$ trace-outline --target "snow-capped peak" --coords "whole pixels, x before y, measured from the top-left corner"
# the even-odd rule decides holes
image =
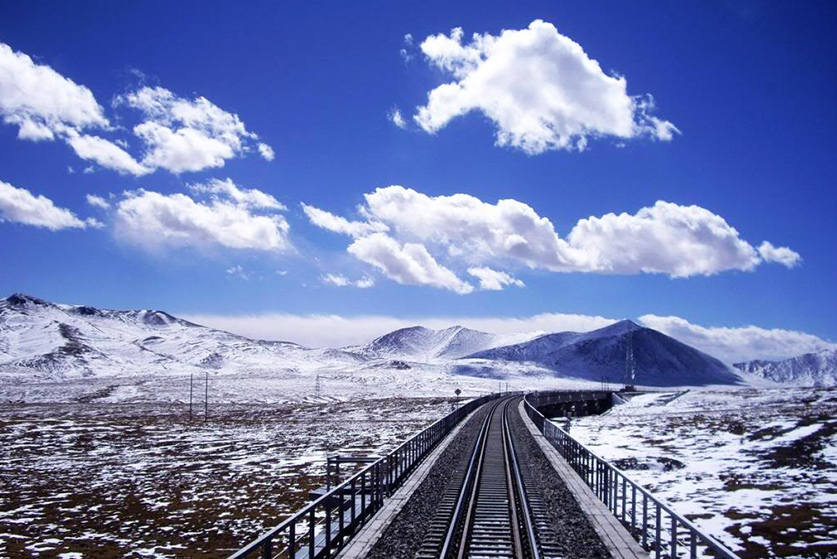
[[[365,345],[345,349],[372,358],[395,359],[423,363],[444,363],[480,351],[506,344],[533,338],[533,334],[492,334],[471,329],[458,325],[439,330],[434,330],[421,326],[416,326],[399,329],[382,336]]]
[[[837,350],[826,349],[810,353],[779,361],[756,360],[747,362],[733,364],[736,369],[759,378],[774,382],[804,386],[821,386],[826,387],[837,386]]]

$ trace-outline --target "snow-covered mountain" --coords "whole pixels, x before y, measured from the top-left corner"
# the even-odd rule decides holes
[[[197,325],[157,310],[122,311],[118,310],[102,310],[86,306],[54,304],[28,295],[16,294],[0,301],[0,369],[6,375],[17,373],[31,379],[50,379],[187,373],[208,370],[301,370],[344,366],[364,362],[364,357],[338,350],[305,348],[294,343],[259,341]]]
[[[708,385],[717,384],[740,384],[742,379],[734,371],[717,359],[650,328],[640,327],[628,319],[588,333],[564,332],[544,335],[527,342],[486,350],[469,355],[459,370],[467,375],[485,366],[485,361],[494,362],[501,361],[530,362],[547,368],[562,376],[578,378],[594,381],[624,382],[626,374],[626,360],[629,342],[632,346],[635,375],[634,384],[652,386]]]
[[[734,364],[735,368],[745,373],[774,382],[799,386],[828,387],[837,386],[837,350],[822,350],[818,352],[805,354],[795,357],[779,361],[773,361],[757,360]]]
[[[459,326],[455,326],[440,330],[434,330],[419,326],[395,330],[364,345],[344,349],[369,358],[392,359],[422,363],[443,363],[478,352],[504,345],[521,342],[532,338],[533,334],[509,334],[499,335],[473,330]]]
[[[494,389],[498,380],[522,389],[542,389],[596,385],[604,378],[616,384],[624,378],[627,339],[631,339],[636,365],[636,385],[668,386],[740,383],[738,375],[719,361],[658,332],[626,321],[589,333],[495,335],[456,326],[439,331],[415,326],[386,334],[365,345],[339,349],[310,349],[291,342],[260,341],[194,324],[158,310],[122,311],[53,303],[19,293],[0,301],[0,401],[121,401],[180,400],[189,397],[189,374],[210,371],[215,381],[216,397],[230,401],[275,401],[310,397],[318,375],[334,397],[370,397],[397,394],[448,394],[458,387],[476,393]]]

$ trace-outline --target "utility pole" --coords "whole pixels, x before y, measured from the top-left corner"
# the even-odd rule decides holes
[[[205,422],[208,422],[208,371],[206,371],[205,376],[206,374],[205,393]]]
[[[318,402],[319,401],[321,394],[321,385],[320,376],[318,372],[315,379],[315,398]]]
[[[189,420],[191,424],[193,417],[193,381],[194,381],[193,377],[193,373],[190,373],[190,386],[189,409]]]

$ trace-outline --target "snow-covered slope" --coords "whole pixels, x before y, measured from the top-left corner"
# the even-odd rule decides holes
[[[311,394],[318,375],[334,397],[404,394],[447,394],[458,388],[474,393],[495,389],[498,381],[523,389],[541,389],[598,384],[603,378],[618,384],[624,377],[627,338],[631,336],[636,365],[636,385],[661,386],[735,384],[740,378],[719,361],[658,332],[625,321],[590,333],[494,335],[457,326],[438,331],[417,327],[394,331],[363,346],[339,349],[309,349],[294,343],[255,340],[191,323],[161,311],[102,310],[86,306],[56,304],[26,295],[13,295],[0,302],[0,400],[25,401],[79,401],[93,397],[102,401],[135,401],[151,399],[181,399],[188,396],[189,374],[209,371],[216,380],[216,396],[235,401],[299,399]]]
[[[5,375],[17,373],[32,379],[52,379],[111,376],[173,374],[222,369],[228,372],[263,370],[301,370],[344,366],[365,361],[361,356],[336,350],[308,349],[293,343],[259,341],[200,326],[156,310],[124,311],[95,309],[91,307],[55,304],[27,295],[15,294],[0,302],[0,369]]]
[[[655,386],[707,385],[718,384],[737,384],[742,381],[737,374],[719,360],[652,329],[640,327],[628,319],[588,333],[568,332],[544,335],[527,342],[483,351],[470,355],[460,368],[467,375],[472,367],[482,365],[483,360],[500,361],[531,362],[548,368],[563,376],[598,381],[623,382],[625,378],[627,350],[629,339],[632,346],[636,373],[634,383],[638,385]]]
[[[416,326],[397,330],[382,336],[365,345],[344,349],[369,358],[381,358],[423,363],[442,363],[492,348],[531,339],[533,334],[511,334],[499,335],[473,330],[460,326],[456,326],[441,330],[433,330],[420,326]]]
[[[823,350],[818,352],[806,354],[780,361],[772,361],[758,360],[733,364],[736,369],[759,378],[783,384],[791,384],[797,386],[826,387],[837,386],[837,350]]]

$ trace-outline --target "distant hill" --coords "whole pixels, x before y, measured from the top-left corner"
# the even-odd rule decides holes
[[[29,379],[51,380],[94,377],[183,373],[222,369],[226,371],[297,370],[357,364],[365,361],[361,356],[336,350],[324,349],[309,349],[290,342],[260,341],[197,325],[158,310],[104,310],[86,306],[56,304],[24,294],[15,294],[0,302],[0,369],[3,373],[23,375]]]
[[[393,331],[378,338],[367,344],[343,349],[371,358],[393,359],[423,363],[444,363],[473,353],[516,342],[531,339],[532,335],[497,335],[457,326],[439,330],[434,330],[419,326],[414,326]]]
[[[757,360],[734,364],[735,368],[745,373],[770,381],[798,386],[815,386],[830,387],[837,386],[837,350],[822,350],[818,352],[805,354],[795,357],[779,361],[773,361]]]
[[[462,375],[484,379],[515,379],[531,388],[562,379],[620,382],[624,379],[627,342],[630,338],[635,356],[636,385],[663,386],[734,384],[741,382],[737,373],[716,359],[652,329],[625,321],[588,333],[523,334],[497,335],[456,326],[437,331],[419,326],[397,330],[361,346],[338,349],[310,349],[294,343],[256,340],[201,326],[159,310],[105,310],[88,306],[56,304],[29,295],[15,294],[0,301],[0,382],[39,382],[126,377],[140,379],[212,371],[222,374],[264,375],[277,381],[324,373],[366,386],[385,378],[402,386],[409,385],[428,389],[442,382],[457,383]]]
[[[620,383],[625,381],[627,347],[630,339],[633,350],[636,377],[634,383],[638,385],[659,386],[738,384],[742,382],[738,374],[717,359],[655,330],[639,326],[628,319],[588,333],[564,332],[544,335],[523,343],[489,349],[465,356],[472,360],[531,362],[547,368],[562,376],[597,381],[605,379],[612,383]],[[460,371],[468,372],[468,365],[464,363]]]

